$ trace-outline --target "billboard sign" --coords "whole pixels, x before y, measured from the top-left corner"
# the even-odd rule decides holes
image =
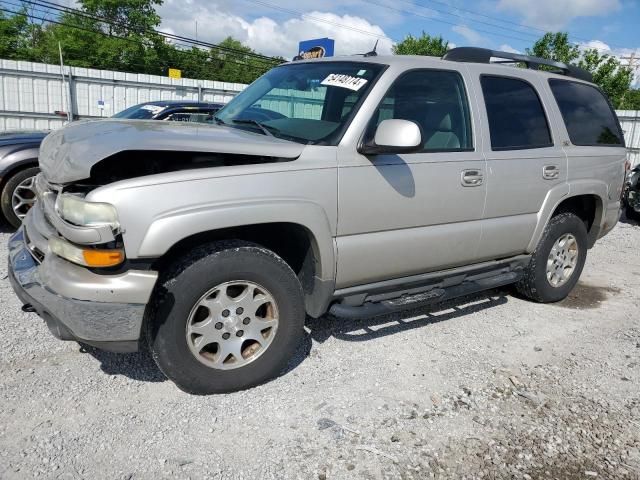
[[[302,41],[299,43],[298,54],[295,58],[298,59],[312,59],[317,58],[330,57],[334,55],[334,40],[329,38],[321,38],[319,39],[315,39]]]

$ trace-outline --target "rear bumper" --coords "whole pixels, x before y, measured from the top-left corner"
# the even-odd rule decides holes
[[[22,302],[30,305],[43,318],[54,335],[63,340],[76,340],[111,351],[133,351],[137,349],[146,305],[157,276],[156,272],[130,272],[115,276],[99,275],[65,261],[52,254],[47,255],[42,263],[38,263],[31,254],[25,240],[24,226],[9,240],[9,279],[14,290]]]
[[[620,219],[621,211],[621,206],[620,202],[611,202],[608,206],[605,212],[603,220],[600,229],[599,233],[598,238],[601,238],[610,232],[615,226]]]

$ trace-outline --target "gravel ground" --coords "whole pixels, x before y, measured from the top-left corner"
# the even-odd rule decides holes
[[[164,378],[146,353],[115,355],[55,340],[35,314],[23,314],[7,280],[4,261],[0,269],[0,478],[181,478],[250,479],[281,478],[321,479],[448,478],[640,478],[640,226],[622,223],[590,252],[581,283],[568,300],[556,305],[536,305],[519,298],[509,290],[494,291],[430,309],[359,322],[346,322],[331,318],[309,320],[306,340],[284,376],[261,387],[239,393],[206,397],[188,396]],[[7,230],[0,234],[0,256],[6,257]]]

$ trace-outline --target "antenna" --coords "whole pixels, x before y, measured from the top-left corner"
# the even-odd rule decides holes
[[[366,57],[372,57],[377,56],[377,52],[376,51],[379,40],[380,39],[377,39],[374,46],[373,50],[364,54],[363,56]]]

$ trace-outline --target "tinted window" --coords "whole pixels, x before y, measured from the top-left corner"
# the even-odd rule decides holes
[[[574,145],[622,145],[622,135],[617,121],[609,104],[601,92],[595,87],[581,83],[559,80],[549,80],[550,86],[561,112],[571,140]]]
[[[466,94],[462,80],[459,74],[455,72],[430,70],[415,70],[402,75],[394,84],[382,100],[374,117],[374,121],[368,132],[367,140],[371,140],[379,123],[387,119],[401,119],[413,121],[421,127],[423,138],[423,151],[449,151],[468,150],[472,148],[470,119]]]
[[[534,88],[527,82],[512,78],[489,76],[482,76],[481,81],[488,117],[492,149],[499,150],[538,148],[552,145],[550,132],[546,117],[539,98]]]

